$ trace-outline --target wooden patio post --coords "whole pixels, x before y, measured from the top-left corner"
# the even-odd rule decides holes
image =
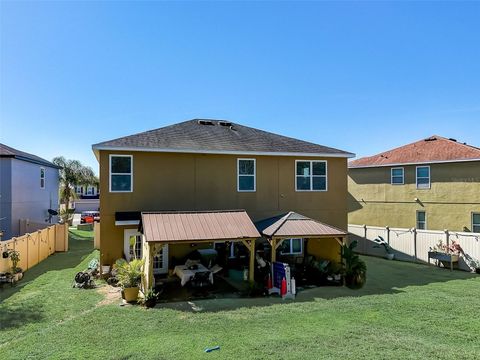
[[[148,242],[145,241],[144,253],[143,258],[145,262],[144,265],[144,277],[143,292],[146,293],[146,291],[152,288],[153,284],[153,255],[152,253],[154,249],[152,248],[157,244],[152,244]]]
[[[276,243],[276,239],[272,238],[270,243],[271,245],[271,263],[273,264],[276,260],[276,247],[277,249]]]
[[[254,280],[255,261],[255,240],[251,240],[250,243],[250,249],[249,276],[249,281],[253,282]]]

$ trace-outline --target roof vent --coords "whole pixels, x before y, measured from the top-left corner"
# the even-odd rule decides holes
[[[449,138],[450,141],[457,142],[457,140],[453,138]]]
[[[435,141],[438,139],[436,137],[432,136],[433,137],[426,138],[425,141]]]
[[[232,127],[232,123],[227,121],[219,121],[219,125],[226,127]]]
[[[203,125],[214,125],[213,121],[207,120],[198,120],[198,124]]]

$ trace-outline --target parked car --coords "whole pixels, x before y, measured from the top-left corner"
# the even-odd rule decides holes
[[[97,211],[83,211],[81,214],[81,223],[93,223],[94,221],[99,222],[100,220],[100,213]]]

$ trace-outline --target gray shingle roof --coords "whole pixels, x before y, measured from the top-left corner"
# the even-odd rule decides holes
[[[94,150],[116,149],[164,151],[180,152],[233,153],[287,153],[320,154],[326,156],[352,157],[353,154],[340,150],[276,134],[226,121],[222,120],[194,119],[172,125],[92,145]],[[212,124],[205,124],[207,122]]]
[[[44,159],[38,156],[18,150],[1,143],[0,144],[0,158],[15,158],[21,160],[38,164],[54,168],[60,168],[51,162]]]

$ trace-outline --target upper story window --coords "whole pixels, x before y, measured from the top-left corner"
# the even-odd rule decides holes
[[[256,163],[255,159],[237,159],[237,190],[240,192],[256,192]]]
[[[327,191],[327,161],[316,161],[296,160],[296,191]]]
[[[480,233],[480,213],[472,213],[472,232],[479,233]]]
[[[94,195],[94,187],[87,187],[87,195]]]
[[[285,239],[280,246],[281,254],[284,255],[293,255],[302,254],[303,250],[303,240],[300,238],[294,238],[290,239]]]
[[[83,193],[83,187],[81,186],[76,186],[76,193],[80,195]]]
[[[41,189],[45,189],[45,168],[41,167],[43,168],[40,168],[40,187]]]
[[[426,212],[424,211],[417,211],[416,214],[416,228],[420,230],[426,230],[427,226],[426,219]]]
[[[417,189],[430,189],[430,166],[417,166],[416,169],[416,185]]]
[[[110,155],[110,192],[133,192],[133,159],[132,155]]]
[[[404,168],[402,167],[400,168],[392,168],[391,171],[391,184],[394,185],[403,185],[404,183]]]

